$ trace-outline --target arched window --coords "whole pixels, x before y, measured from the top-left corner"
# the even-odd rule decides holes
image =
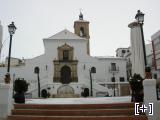
[[[84,33],[84,28],[82,27],[80,27],[80,35],[82,38],[85,34]]]
[[[39,74],[40,70],[38,66],[37,65],[34,69],[34,73]]]
[[[94,67],[91,68],[91,73],[96,73],[96,68]]]
[[[63,60],[69,60],[69,50],[63,50]]]

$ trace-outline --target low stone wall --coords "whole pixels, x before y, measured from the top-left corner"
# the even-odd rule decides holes
[[[156,80],[154,79],[147,79],[143,81],[144,91],[144,99],[145,105],[149,105],[149,103],[153,103],[153,115],[154,116],[150,115],[149,116],[147,112],[146,115],[148,115],[148,116],[148,120],[160,120],[160,101],[157,100],[156,84]]]
[[[0,120],[2,119],[6,119],[8,115],[10,115],[12,107],[12,84],[7,84],[1,83],[0,86]]]

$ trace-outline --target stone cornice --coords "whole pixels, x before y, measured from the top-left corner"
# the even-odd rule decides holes
[[[137,27],[135,26],[140,26],[140,23],[139,23],[135,21],[131,23],[127,26],[130,28]]]

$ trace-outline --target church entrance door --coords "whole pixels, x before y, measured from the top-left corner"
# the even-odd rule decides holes
[[[63,84],[67,84],[71,82],[71,71],[70,67],[66,66],[63,66],[61,69],[61,81]]]

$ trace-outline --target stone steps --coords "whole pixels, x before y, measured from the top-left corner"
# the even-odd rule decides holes
[[[134,108],[134,103],[114,103],[110,104],[15,104],[14,107],[16,109],[46,109],[50,110],[48,109],[54,110],[54,109],[58,110],[59,109],[64,109],[62,110],[66,109],[68,110],[69,109],[116,109],[121,108],[119,109],[124,108],[122,109],[127,108]]]
[[[30,115],[34,116],[38,115],[49,116],[108,116],[121,115],[119,116],[126,115],[134,115],[134,109],[91,109],[83,110],[85,109],[78,110],[74,109],[76,110],[49,110],[45,109],[41,110],[25,109],[16,109],[12,111],[12,115]]]
[[[10,116],[8,116],[8,120],[148,120],[146,116],[145,115],[135,116],[134,113],[134,103],[114,103],[110,104],[49,104],[15,104],[14,106],[14,110],[12,110],[12,115]]]
[[[14,116],[10,116],[9,115],[8,120],[147,120],[147,117],[145,116],[34,116],[18,115],[12,115]]]

